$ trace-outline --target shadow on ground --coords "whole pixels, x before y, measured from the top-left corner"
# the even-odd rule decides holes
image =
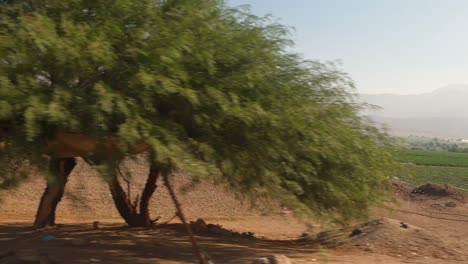
[[[171,225],[149,229],[124,227],[114,224],[101,225],[101,229],[95,230],[92,225],[79,224],[73,225],[65,225],[58,228],[35,230],[31,227],[23,224],[0,225],[0,253],[10,251],[20,254],[33,254],[38,252],[47,254],[61,263],[89,263],[93,262],[106,263],[196,263],[192,249],[187,236],[178,225]],[[285,254],[294,259],[297,256],[302,256],[317,252],[317,248],[307,245],[303,245],[293,241],[273,241],[224,236],[215,236],[197,236],[202,249],[210,255],[216,263],[248,263],[257,258],[273,254]],[[9,263],[1,259],[0,263]]]

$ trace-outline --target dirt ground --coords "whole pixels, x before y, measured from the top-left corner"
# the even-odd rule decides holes
[[[179,192],[184,208],[190,220],[203,219],[208,223],[220,225],[226,230],[233,231],[220,233],[198,232],[197,237],[202,249],[218,264],[247,264],[258,258],[274,254],[284,254],[298,264],[313,263],[468,263],[468,206],[458,193],[439,196],[411,192],[414,188],[401,183],[395,184],[397,205],[386,208],[377,208],[373,210],[371,219],[366,223],[327,232],[319,233],[323,229],[319,225],[309,228],[277,206],[260,206],[254,209],[249,204],[218,185],[205,183],[186,193]],[[0,263],[38,263],[38,254],[45,254],[59,263],[196,263],[188,238],[182,227],[175,220],[163,225],[174,216],[174,209],[164,188],[159,187],[152,203],[151,210],[154,216],[160,216],[159,225],[149,229],[126,228],[115,210],[104,182],[82,162],[70,177],[66,195],[57,212],[58,227],[34,231],[31,227],[33,218],[42,189],[36,186],[45,186],[42,176],[36,175],[16,190],[0,193]],[[145,164],[132,164],[130,169],[140,175],[146,175]],[[175,180],[178,190],[189,182],[186,176],[181,175]],[[144,177],[133,178],[133,193],[142,186]],[[256,237],[235,235],[239,232],[254,232]],[[310,235],[310,240],[300,239],[306,230]],[[95,230],[91,224],[100,220],[99,229]],[[17,256],[5,256],[13,251]]]

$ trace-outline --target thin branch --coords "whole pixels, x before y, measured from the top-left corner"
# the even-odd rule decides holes
[[[194,236],[193,232],[190,225],[187,223],[184,213],[183,215],[182,207],[179,201],[176,196],[175,192],[171,185],[168,176],[168,172],[164,170],[162,174],[164,182],[166,186],[172,199],[177,211],[176,215],[177,215],[182,222],[190,238],[194,252],[198,259],[200,264],[209,264],[205,257],[205,256],[201,251]]]
[[[152,227],[154,224],[155,223],[162,217],[160,216],[156,217],[155,219],[151,220],[150,221]]]
[[[173,217],[163,223],[163,224],[167,224],[173,220],[177,217],[178,217],[178,216],[177,212],[176,212]]]
[[[128,204],[132,205],[131,196],[131,183],[124,175],[120,167],[120,163],[117,167],[117,170],[122,179],[126,182],[127,188],[127,198]],[[136,212],[136,207],[133,207],[134,211]],[[138,200],[138,197],[137,198]]]

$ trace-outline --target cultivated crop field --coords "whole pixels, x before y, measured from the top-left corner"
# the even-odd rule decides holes
[[[401,151],[396,155],[397,160],[403,163],[411,163],[419,165],[434,166],[457,167],[468,167],[468,153],[460,153],[441,151],[417,150],[404,150],[406,151]]]
[[[417,186],[428,183],[450,184],[460,189],[465,192],[468,192],[468,153],[458,153],[439,151],[415,150],[408,150],[406,151],[402,151],[397,154],[397,160],[403,163],[398,177],[407,182],[415,186]]]
[[[468,193],[468,167],[456,167],[434,166],[428,166],[409,164],[402,164],[402,170],[398,177],[404,181],[409,183],[414,186],[419,186],[427,183],[450,184]]]

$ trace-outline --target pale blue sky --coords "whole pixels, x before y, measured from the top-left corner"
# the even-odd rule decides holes
[[[449,84],[468,84],[468,0],[226,0],[232,6],[248,4],[256,15],[272,14],[281,23],[295,28],[292,36],[296,43],[295,51],[303,54],[306,59],[333,60],[342,60],[344,69],[356,82],[359,93],[390,93],[411,94],[427,92]]]

